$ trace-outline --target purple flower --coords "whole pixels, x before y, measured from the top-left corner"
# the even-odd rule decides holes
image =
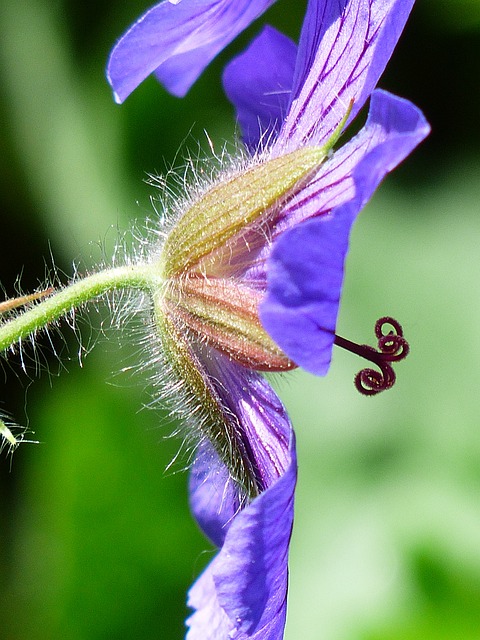
[[[166,331],[178,347],[170,346],[179,373],[186,370],[191,388],[207,402],[200,420],[215,423],[200,446],[192,469],[190,491],[192,509],[202,529],[221,550],[190,590],[189,604],[195,611],[188,621],[188,640],[238,639],[277,640],[283,638],[286,610],[288,544],[292,526],[296,465],[295,440],[285,409],[258,370],[285,370],[295,365],[322,376],[330,364],[350,230],[353,222],[384,176],[399,164],[428,133],[429,127],[420,111],[412,103],[375,88],[408,17],[414,0],[309,0],[299,45],[267,26],[244,53],[229,64],[224,73],[224,88],[235,106],[247,149],[252,153],[252,162],[205,192],[174,228],[164,247],[167,275],[182,274],[182,289],[164,309]],[[158,3],[127,32],[112,51],[107,74],[119,102],[153,71],[172,93],[183,95],[215,54],[273,2],[249,0],[184,0]],[[339,134],[365,104],[371,97],[368,118],[360,132],[333,153],[331,149]],[[218,446],[220,430],[225,429],[228,453]]]
[[[172,94],[182,98],[212,59],[243,30],[277,0],[166,0],[152,7],[123,36],[112,51],[107,70],[107,77],[114,90],[116,101],[120,103],[150,74],[154,73]]]

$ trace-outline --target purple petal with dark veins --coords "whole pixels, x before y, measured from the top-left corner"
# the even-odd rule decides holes
[[[202,445],[192,469],[190,485],[190,498],[192,510],[201,527],[221,549],[217,555],[190,590],[188,603],[195,611],[186,622],[189,627],[188,640],[216,640],[230,637],[248,640],[281,640],[285,623],[288,568],[288,550],[293,520],[293,506],[297,464],[294,435],[285,410],[268,382],[258,374],[240,366],[219,353],[203,352],[199,355],[228,414],[231,413],[250,445],[252,458],[263,484],[263,492],[247,505],[241,503],[225,468],[209,445]]]
[[[410,102],[382,90],[376,90],[372,95],[368,117],[365,125],[359,133],[337,151],[322,165],[313,179],[293,198],[289,201],[279,214],[275,231],[275,235],[311,217],[324,214],[354,198],[356,189],[353,177],[353,173],[364,157],[378,147],[390,140],[392,145],[398,149],[398,158],[394,153],[395,163],[387,168],[389,172],[400,162],[428,135],[430,128],[421,111]]]
[[[283,233],[294,226],[311,218],[321,216],[350,201],[355,197],[356,190],[353,174],[359,164],[366,155],[391,138],[393,146],[399,145],[399,152],[407,144],[405,155],[426,137],[430,129],[422,113],[410,102],[378,89],[372,94],[369,115],[364,128],[353,138],[330,157],[320,168],[311,181],[279,210],[271,232],[274,241]],[[246,272],[244,277],[256,281],[266,280],[266,262],[271,252],[271,246],[267,246],[258,256],[255,262]]]
[[[226,66],[223,76],[223,84],[227,97],[234,104],[244,143],[253,152],[257,149],[262,141],[268,141],[277,134],[286,115],[291,93],[297,48],[295,43],[272,27],[266,26],[245,51],[234,59]]]
[[[259,374],[239,365],[219,352],[196,353],[216,396],[222,405],[225,419],[232,421],[232,429],[244,455],[248,456],[249,464],[255,474],[257,484],[261,490],[267,488],[281,476],[290,463],[289,443],[291,438],[291,425],[284,407],[268,382]],[[192,510],[203,531],[217,546],[221,545],[232,518],[238,511],[245,499],[235,488],[224,466],[209,443],[201,445],[193,466],[190,481],[190,501]]]
[[[350,230],[355,218],[386,174],[398,165],[429,132],[429,127],[420,111],[407,101],[382,91],[376,91],[372,96],[370,114],[364,129],[350,144],[349,152],[329,175],[340,182],[350,180],[351,184],[338,191],[338,205],[327,215],[318,215],[324,206],[324,191],[327,187],[318,176],[298,197],[296,205],[300,219],[317,215],[313,220],[294,226],[280,236],[275,243],[267,265],[268,291],[260,309],[262,324],[279,346],[296,364],[317,375],[325,375],[330,363]],[[284,221],[289,228],[294,222],[287,217]],[[352,166],[352,158],[356,158],[356,166]],[[329,202],[336,201],[329,193]]]
[[[218,547],[222,546],[231,521],[240,509],[241,501],[238,490],[229,476],[227,468],[221,461],[209,442],[205,441],[200,445],[190,471],[189,492],[191,509],[204,534]]]
[[[310,0],[301,35],[290,110],[278,139],[279,147],[295,148],[306,143],[320,145],[325,144],[345,115],[351,100],[354,105],[348,121],[354,118],[373,90],[388,61],[399,38],[415,0]]]
[[[113,49],[107,67],[107,77],[112,87],[116,101],[120,103],[150,74],[154,73],[170,92],[179,97],[185,94],[211,60],[232,40],[277,0],[180,0],[176,2],[166,0],[151,8],[126,32]]]
[[[186,640],[216,640],[230,637],[245,640],[282,640],[286,615],[286,602],[288,575],[288,551],[293,519],[293,508],[297,466],[293,431],[289,446],[291,461],[284,474],[234,518],[227,532],[223,546],[217,555],[190,590],[188,605],[196,610],[186,622],[189,629]]]
[[[237,364],[219,352],[213,352],[212,356],[202,358],[209,379],[225,409],[224,414],[233,421],[233,425],[238,437],[242,441],[257,478],[260,488],[267,488],[283,473],[290,460],[288,450],[291,428],[290,422],[282,404],[268,382],[258,373]]]

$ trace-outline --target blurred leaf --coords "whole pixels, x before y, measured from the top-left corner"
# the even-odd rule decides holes
[[[479,0],[422,0],[421,4],[422,10],[428,17],[432,21],[446,31],[452,31],[456,30],[467,31],[477,31],[480,27],[480,4]]]
[[[116,225],[126,198],[127,180],[121,169],[122,159],[118,119],[107,117],[106,106],[112,108],[110,96],[102,76],[94,79],[90,86],[79,76],[68,48],[61,5],[34,0],[27,3],[2,3],[2,37],[0,45],[0,63],[11,129],[6,132],[13,138],[24,167],[24,187],[32,191],[50,236],[58,248],[67,251],[71,260],[91,242],[98,240],[112,224]]]
[[[193,522],[188,509],[185,473],[166,476],[164,470],[178,449],[178,441],[158,442],[174,427],[146,431],[145,426],[160,426],[166,417],[152,412],[138,414],[139,394],[135,389],[106,386],[102,381],[98,360],[92,356],[83,371],[72,372],[55,383],[53,391],[36,391],[32,396],[31,420],[43,444],[23,452],[28,456],[27,472],[21,492],[22,504],[17,513],[18,536],[15,540],[16,563],[3,607],[2,625],[18,638],[87,638],[91,640],[107,638],[158,638],[157,628],[163,628],[167,637],[182,637],[185,612],[185,594],[194,574],[200,570],[199,555],[208,546]],[[19,616],[17,612],[28,609],[29,616]]]

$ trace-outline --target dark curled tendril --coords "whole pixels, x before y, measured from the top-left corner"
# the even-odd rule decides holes
[[[390,388],[395,384],[396,376],[391,363],[404,359],[409,354],[409,344],[403,336],[402,326],[394,319],[390,317],[382,317],[375,323],[375,332],[378,342],[378,350],[368,345],[359,345],[339,336],[335,335],[335,344],[352,352],[374,363],[380,370],[369,368],[364,368],[356,375],[354,380],[357,390],[364,395],[371,396]],[[388,324],[392,329],[385,334],[385,328]]]

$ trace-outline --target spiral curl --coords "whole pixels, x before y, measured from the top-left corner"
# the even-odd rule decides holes
[[[334,343],[372,362],[379,367],[380,371],[370,368],[365,368],[358,372],[354,380],[357,390],[364,395],[371,396],[391,388],[397,379],[391,363],[404,359],[409,354],[409,345],[403,335],[403,330],[399,322],[389,316],[378,319],[375,325],[375,334],[377,338],[378,350],[368,345],[358,345],[336,335]],[[390,325],[394,329],[385,334],[384,331],[386,325]]]

